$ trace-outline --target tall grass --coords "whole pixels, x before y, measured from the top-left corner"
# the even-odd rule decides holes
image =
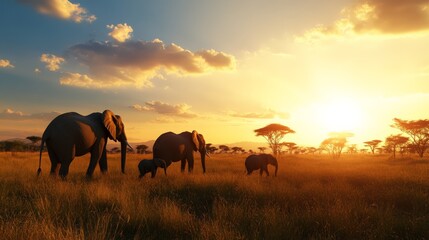
[[[42,176],[36,177],[38,158],[37,153],[0,153],[0,236],[5,239],[306,239],[429,239],[429,161],[416,160],[412,158],[393,160],[383,156],[345,156],[336,161],[322,155],[282,156],[279,160],[279,172],[277,177],[260,177],[258,173],[246,177],[244,166],[245,155],[212,155],[207,162],[207,174],[202,174],[200,163],[197,158],[193,174],[181,173],[179,163],[171,164],[167,177],[159,170],[157,177],[138,179],[137,165],[139,160],[150,156],[128,154],[126,175],[120,174],[120,155],[109,155],[109,174],[103,175],[97,170],[92,181],[85,180],[85,172],[89,161],[88,157],[76,158],[71,166],[66,182],[49,176],[49,157],[44,153],[42,167]]]

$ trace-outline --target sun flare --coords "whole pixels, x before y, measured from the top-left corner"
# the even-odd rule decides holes
[[[364,115],[360,106],[356,102],[348,100],[336,99],[338,100],[333,101],[323,104],[318,107],[318,119],[320,122],[322,129],[327,132],[341,132],[346,131],[355,132],[363,126]]]

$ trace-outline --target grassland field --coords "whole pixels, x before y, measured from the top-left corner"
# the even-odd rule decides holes
[[[174,163],[169,167],[167,177],[159,170],[155,179],[151,179],[149,175],[139,180],[137,166],[140,159],[152,157],[148,155],[127,154],[126,175],[120,173],[120,155],[108,154],[109,173],[103,176],[97,168],[92,180],[88,181],[85,176],[90,156],[79,157],[73,161],[66,182],[49,176],[50,163],[47,154],[43,153],[42,176],[36,177],[39,153],[0,153],[0,235],[2,239],[429,239],[429,160],[409,157],[395,159],[382,155],[345,155],[336,161],[325,155],[286,155],[279,157],[279,176],[260,177],[257,171],[246,177],[244,161],[247,155],[215,154],[207,159],[207,174],[202,174],[200,158],[196,159],[193,173],[180,173],[180,163]],[[269,167],[270,174],[275,170]]]

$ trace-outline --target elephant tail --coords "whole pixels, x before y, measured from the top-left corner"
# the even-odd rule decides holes
[[[37,171],[37,176],[39,176],[40,175],[42,170],[41,167],[41,160],[44,146],[45,140],[46,139],[42,138],[41,143],[40,149],[39,162],[39,167]]]

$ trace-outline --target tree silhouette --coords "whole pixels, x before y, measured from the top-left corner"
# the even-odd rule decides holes
[[[210,154],[216,153],[215,152],[219,149],[216,147],[212,146],[212,145],[211,143],[207,143],[206,146],[206,151]]]
[[[397,157],[396,156],[396,149],[402,147],[408,142],[409,138],[407,137],[402,136],[401,134],[396,134],[398,135],[392,135],[388,137],[387,137],[385,141],[388,148],[390,148],[393,153],[393,158]]]
[[[136,150],[138,154],[143,154],[147,153],[147,149],[150,148],[146,145],[142,144],[143,145],[138,145],[136,146]]]
[[[391,126],[400,130],[409,136],[411,142],[414,146],[417,153],[422,159],[426,150],[429,146],[429,119],[419,120],[402,120],[397,118],[393,118],[394,124]]]
[[[379,140],[370,140],[372,141],[368,141],[364,142],[365,146],[370,148],[370,149],[373,155],[374,153],[375,155],[375,149],[377,148],[378,144],[379,144],[383,141]]]
[[[30,140],[32,144],[29,147],[28,145],[28,149],[31,151],[35,151],[39,149],[37,148],[40,146],[36,146],[37,142],[41,141],[42,138],[38,136],[29,136],[25,138],[29,140]]]
[[[286,126],[279,124],[270,124],[262,128],[254,130],[255,133],[256,131],[256,136],[263,136],[267,141],[274,154],[277,155],[279,154],[280,146],[279,147],[280,142],[286,134],[293,133],[295,133],[295,131]]]
[[[349,154],[353,154],[357,152],[357,145],[355,144],[351,144],[347,147],[347,151]]]
[[[41,137],[37,136],[29,136],[25,138],[29,140],[33,143],[34,144],[35,144],[42,139]]]
[[[338,137],[332,137],[324,140],[321,144],[321,148],[327,151],[328,151],[328,153],[332,155],[334,159],[335,159],[339,158],[343,149],[344,148],[347,141],[346,138]]]
[[[288,152],[290,153],[288,154],[292,154],[294,152],[292,151],[298,148],[296,143],[292,142],[284,142],[282,143],[281,144],[281,145],[286,147]]]
[[[258,147],[258,149],[260,152],[261,153],[265,153],[266,147]]]
[[[221,151],[221,153],[226,153],[230,151],[230,148],[228,146],[224,145],[220,145],[219,148]]]
[[[231,153],[243,153],[246,151],[241,147],[233,147],[230,149],[234,152]]]

